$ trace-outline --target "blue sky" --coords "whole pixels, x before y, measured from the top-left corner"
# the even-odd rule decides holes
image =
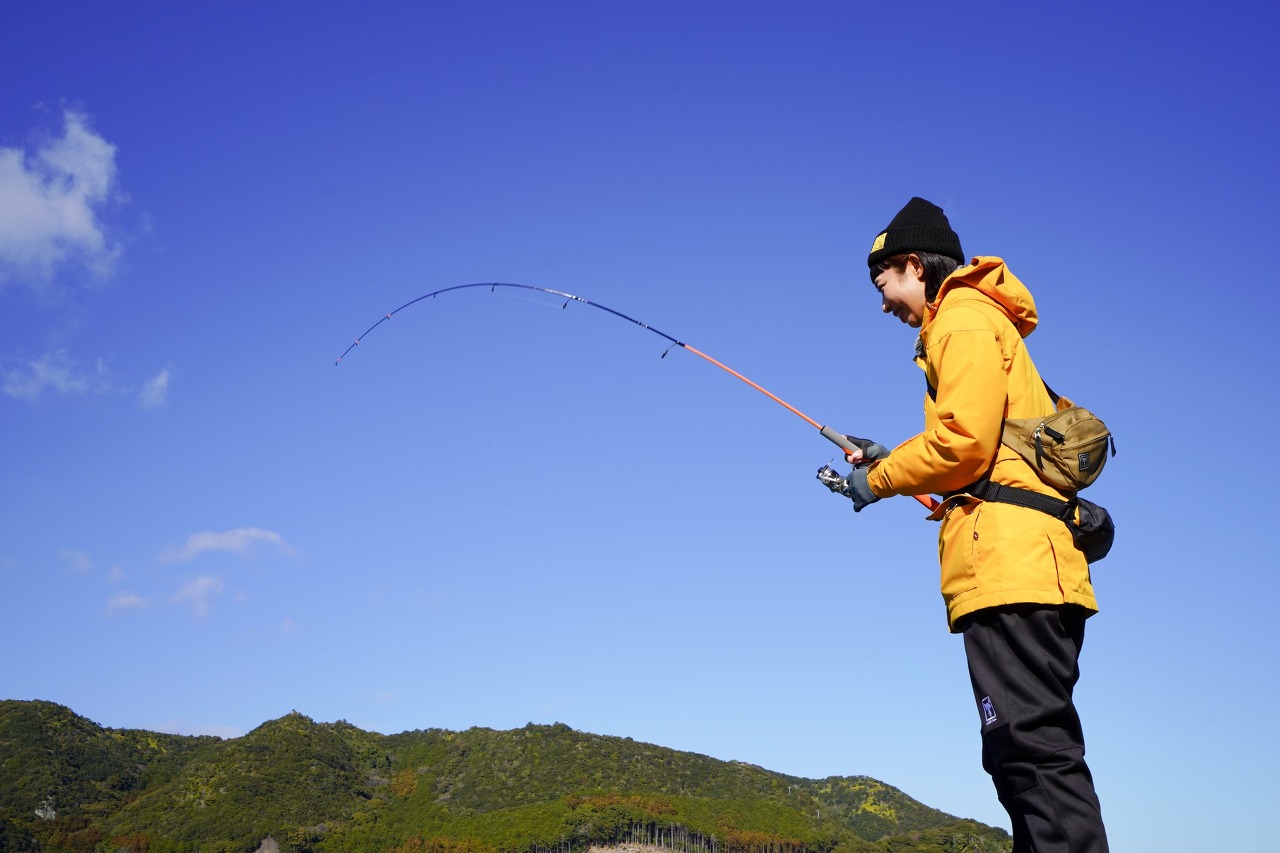
[[[834,450],[805,422],[703,361],[603,312],[522,291],[461,290],[405,310],[335,368],[334,358],[378,317],[427,291],[470,282],[511,281],[571,292],[627,313],[724,361],[822,422],[893,445],[919,431],[922,390],[909,331],[881,313],[864,267],[871,239],[913,194],[943,205],[969,254],[1001,255],[1034,292],[1042,319],[1029,347],[1051,384],[1104,416],[1120,451],[1090,496],[1113,510],[1120,538],[1094,574],[1102,611],[1089,625],[1078,700],[1114,849],[1180,851],[1242,848],[1269,814],[1279,749],[1274,611],[1280,591],[1270,515],[1276,342],[1263,324],[1277,306],[1268,252],[1277,232],[1275,6],[1232,2],[1150,13],[1142,4],[913,4],[910,19],[893,3],[475,3],[465,4],[25,4],[8,12],[0,73],[0,477],[1,697],[55,700],[104,725],[235,736],[290,710],[383,732],[555,722],[807,776],[870,774],[950,813],[1008,826],[984,773],[960,639],[948,634],[937,586],[936,529],[910,499],[881,502],[856,517],[813,478]]]

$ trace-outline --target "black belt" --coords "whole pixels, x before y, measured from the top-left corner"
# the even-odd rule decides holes
[[[1074,495],[1068,500],[1057,499],[1035,491],[1004,485],[983,479],[963,488],[944,495],[944,499],[963,494],[971,495],[985,501],[1001,502],[1038,510],[1062,521],[1069,523],[1074,523],[1078,500]]]

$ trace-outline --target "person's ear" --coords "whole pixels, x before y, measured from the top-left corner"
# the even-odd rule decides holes
[[[917,253],[910,253],[906,259],[907,267],[915,278],[922,282],[925,282],[925,273],[922,260]]]

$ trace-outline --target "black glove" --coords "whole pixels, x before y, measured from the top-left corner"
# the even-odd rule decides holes
[[[867,462],[879,460],[888,456],[890,452],[887,448],[882,445],[871,440],[847,435],[844,437],[851,443],[858,447],[863,453],[863,460]]]
[[[868,469],[864,467],[855,467],[846,479],[847,485],[847,495],[852,500],[855,512],[859,512],[867,506],[881,499],[870,490],[867,480]],[[880,445],[871,445],[876,448]]]

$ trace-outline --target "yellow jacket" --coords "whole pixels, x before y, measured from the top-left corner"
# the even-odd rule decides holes
[[[1055,408],[1023,342],[1038,324],[1034,301],[1026,287],[996,257],[978,257],[946,278],[935,301],[926,307],[917,348],[917,359],[937,397],[924,399],[925,431],[901,444],[868,471],[868,487],[879,497],[951,492],[988,475],[993,482],[1033,490],[1061,499],[1063,495],[1043,483],[1031,467],[999,441],[1004,418],[1029,418],[1050,415]],[[939,536],[941,587],[952,631],[960,617],[983,608],[1017,603],[1076,604],[1097,611],[1087,563],[1064,523],[1033,509],[956,497],[932,517],[941,517]]]

